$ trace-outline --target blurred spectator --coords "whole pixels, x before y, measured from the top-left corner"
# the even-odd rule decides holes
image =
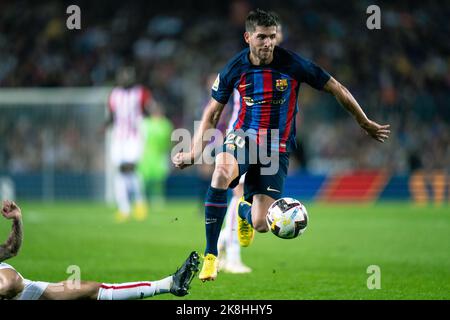
[[[170,172],[170,150],[172,145],[170,140],[173,129],[172,123],[164,114],[161,108],[157,103],[153,103],[150,109],[150,116],[142,120],[142,128],[144,139],[144,145],[143,154],[138,165],[138,172],[141,176],[144,182],[147,199],[150,201],[150,206],[162,206],[165,202],[166,181]]]
[[[371,117],[391,124],[392,136],[381,152],[378,144],[370,142],[334,100],[303,87],[299,101],[302,123],[298,131],[308,169],[315,172],[329,172],[350,168],[382,168],[403,174],[418,167],[450,170],[450,58],[449,25],[450,2],[422,2],[417,7],[403,1],[377,3],[382,11],[382,29],[370,31],[365,27],[367,2],[354,1],[344,4],[333,1],[286,1],[269,8],[267,1],[237,1],[214,3],[204,0],[173,3],[138,1],[126,4],[117,0],[111,0],[106,7],[102,2],[80,1],[82,16],[82,30],[70,31],[65,28],[65,9],[69,3],[57,1],[38,2],[24,1],[4,1],[0,3],[0,87],[37,86],[101,86],[113,84],[115,70],[126,64],[135,64],[140,82],[152,87],[154,94],[165,108],[165,113],[177,127],[192,128],[193,116],[202,103],[202,82],[209,71],[216,70],[245,44],[237,35],[244,33],[239,23],[244,17],[243,12],[258,6],[278,12],[285,25],[285,46],[317,62],[348,87]],[[12,129],[0,121],[0,132],[12,137],[0,143],[0,159],[11,171],[38,170],[41,165],[37,155],[43,152],[42,130],[55,131],[51,122],[36,127],[25,122]],[[67,126],[58,135],[53,156],[59,167],[85,171],[87,164],[80,160],[76,165],[72,147],[83,149],[79,128]],[[35,141],[28,142],[30,133]]]

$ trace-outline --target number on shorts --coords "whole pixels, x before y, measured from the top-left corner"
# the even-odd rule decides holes
[[[235,135],[237,134],[231,133],[226,137],[226,139],[224,143],[227,144],[234,144],[240,148],[244,147],[245,143],[245,140],[240,136]]]

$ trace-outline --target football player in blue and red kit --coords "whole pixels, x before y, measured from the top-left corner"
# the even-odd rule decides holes
[[[210,187],[206,195],[205,206],[206,246],[203,266],[198,278],[203,281],[215,280],[217,276],[217,242],[227,207],[227,189],[235,187],[238,183],[240,176],[247,172],[244,187],[244,196],[238,205],[238,236],[241,246],[249,246],[253,239],[254,231],[265,232],[269,230],[265,219],[268,208],[276,200],[282,197],[289,160],[289,152],[295,148],[295,118],[297,111],[297,102],[301,83],[306,83],[316,89],[331,93],[344,108],[351,113],[363,130],[374,139],[384,143],[390,134],[389,125],[381,125],[369,119],[348,90],[319,66],[289,50],[276,46],[277,20],[273,14],[258,9],[249,13],[246,22],[244,38],[249,47],[245,49],[232,58],[221,71],[212,87],[212,97],[203,114],[200,126],[193,139],[190,152],[179,152],[172,159],[175,166],[181,169],[191,165],[200,157],[207,142],[203,138],[204,132],[216,126],[224,107],[235,88],[239,91],[241,107],[232,132],[228,133],[221,151],[215,155],[215,166]]]

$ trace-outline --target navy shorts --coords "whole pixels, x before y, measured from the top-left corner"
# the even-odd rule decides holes
[[[239,138],[231,131],[227,136],[221,150],[231,154],[238,160],[239,173],[238,177],[231,182],[229,188],[235,188],[239,183],[240,177],[246,173],[244,185],[244,196],[246,201],[252,203],[254,194],[264,194],[276,200],[282,197],[284,190],[284,183],[287,175],[289,163],[289,153],[276,153],[270,152],[270,148],[265,147],[262,151],[260,146],[250,147],[250,143],[252,143],[248,137],[243,138]],[[259,158],[260,152],[264,151],[264,156]]]

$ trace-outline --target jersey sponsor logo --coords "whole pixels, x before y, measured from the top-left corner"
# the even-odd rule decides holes
[[[285,103],[286,99],[281,98],[283,99],[264,100],[259,100],[255,101],[253,98],[249,97],[243,97],[243,101],[247,104],[246,105],[250,107],[254,105],[267,104],[276,105],[280,105]]]
[[[287,79],[276,79],[276,89],[279,91],[285,91],[287,89],[288,85]]]
[[[251,83],[247,83],[249,84],[243,84],[239,85],[239,88],[242,88],[240,89],[245,88],[249,86],[253,84]]]
[[[250,97],[243,97],[243,99],[247,106],[253,106],[254,104],[254,102],[252,98]]]
[[[219,87],[220,81],[220,74],[218,74],[212,86],[212,90],[217,91]]]
[[[267,191],[277,192],[280,193],[280,191],[276,189],[274,189],[269,186],[267,187]]]

